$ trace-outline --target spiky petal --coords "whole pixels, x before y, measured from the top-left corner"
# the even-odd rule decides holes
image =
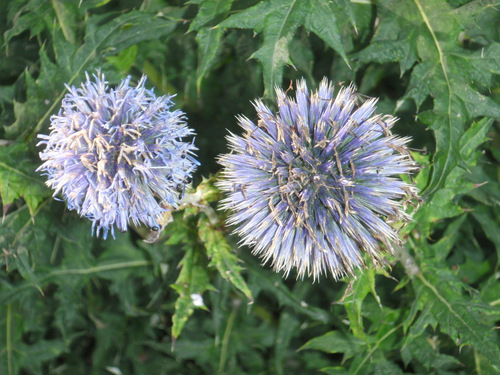
[[[274,114],[260,99],[253,103],[258,115],[257,125],[242,115],[238,120],[245,133],[241,136],[232,134],[227,137],[231,153],[220,156],[220,163],[223,167],[218,187],[228,194],[220,206],[231,211],[228,222],[242,238],[241,244],[252,246],[254,253],[260,255],[265,262],[270,261],[277,271],[283,270],[286,276],[295,267],[299,277],[309,275],[316,279],[328,271],[337,279],[363,265],[363,253],[367,253],[374,263],[380,261],[382,246],[391,251],[391,244],[400,242],[397,232],[390,224],[397,221],[407,222],[410,218],[401,207],[417,194],[415,188],[398,177],[417,168],[406,147],[410,139],[393,136],[390,130],[396,120],[393,116],[374,115],[376,98],[362,102],[353,85],[341,88],[335,98],[332,84],[324,79],[315,93],[309,93],[304,79],[298,82],[295,99],[288,97],[283,90],[276,88],[278,112]]]
[[[47,185],[55,190],[54,196],[61,194],[66,201],[70,210],[75,210],[82,216],[89,218],[93,223],[93,230],[102,231],[105,239],[109,230],[114,235],[114,225],[121,231],[126,231],[129,221],[137,225],[142,223],[152,228],[158,227],[161,216],[166,210],[177,207],[186,183],[194,171],[198,163],[192,155],[196,148],[192,142],[184,142],[182,138],[193,135],[193,131],[186,126],[184,113],[178,110],[170,111],[172,105],[171,96],[156,97],[153,91],[145,88],[146,77],[143,76],[136,87],[130,86],[130,75],[116,89],[109,89],[104,76],[99,71],[92,81],[86,73],[87,81],[78,88],[66,86],[68,91],[58,114],[51,117],[51,135],[38,135],[46,149],[39,156],[44,162],[38,169],[48,176]]]

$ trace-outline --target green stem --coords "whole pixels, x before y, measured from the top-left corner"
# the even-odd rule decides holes
[[[228,320],[224,334],[222,343],[220,359],[219,364],[219,369],[218,373],[223,375],[227,354],[230,337],[236,316],[237,311],[240,303],[235,303]]]

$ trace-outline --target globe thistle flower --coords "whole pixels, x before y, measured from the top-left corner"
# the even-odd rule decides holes
[[[130,222],[136,225],[145,224],[156,231],[160,226],[161,215],[169,209],[176,208],[188,182],[198,163],[193,157],[194,143],[182,141],[184,137],[193,135],[193,131],[186,126],[184,113],[178,110],[170,111],[172,105],[171,96],[156,97],[153,91],[145,88],[146,76],[142,77],[136,87],[130,86],[130,76],[125,79],[114,89],[109,89],[103,73],[97,72],[93,82],[86,73],[87,81],[78,88],[66,86],[68,92],[62,102],[62,107],[57,115],[51,117],[51,135],[37,135],[43,140],[38,143],[47,146],[39,156],[44,163],[37,169],[48,176],[47,185],[55,190],[54,197],[60,193],[67,202],[68,208],[93,221],[92,232],[98,236],[101,229],[105,239],[109,231],[114,235],[114,225],[123,233]]]
[[[374,264],[379,262],[383,245],[392,252],[391,243],[400,243],[398,233],[390,224],[397,222],[406,223],[411,219],[403,210],[411,199],[417,197],[415,188],[398,178],[417,168],[406,147],[410,139],[392,135],[390,130],[397,118],[387,115],[374,115],[376,98],[362,102],[353,85],[341,89],[335,98],[332,84],[324,79],[315,93],[309,93],[304,79],[298,82],[295,99],[288,97],[283,90],[276,88],[278,111],[275,115],[260,99],[253,103],[258,115],[257,124],[242,116],[237,118],[244,131],[242,136],[231,134],[227,137],[231,152],[220,157],[220,164],[224,167],[217,187],[228,194],[221,202],[221,208],[232,210],[228,222],[242,238],[240,244],[253,246],[253,253],[260,255],[264,262],[270,261],[276,271],[283,270],[286,277],[294,267],[301,278],[306,274],[316,279],[329,271],[336,279],[354,271],[363,265],[363,254],[367,253]]]

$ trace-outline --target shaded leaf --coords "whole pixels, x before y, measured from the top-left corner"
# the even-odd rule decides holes
[[[209,260],[209,266],[216,267],[220,275],[225,279],[232,284],[246,296],[251,301],[253,301],[252,294],[241,274],[243,268],[239,264],[240,261],[227,241],[222,232],[213,226],[204,214],[200,219],[198,224],[200,240],[202,241],[206,249]]]
[[[336,15],[328,1],[324,0],[313,0],[309,1],[295,0],[267,0],[229,17],[217,26],[224,28],[250,28],[263,35],[263,41],[262,46],[250,56],[260,61],[263,69],[265,91],[264,96],[270,96],[275,85],[281,85],[283,74],[284,65],[292,65],[289,54],[289,44],[299,26],[303,25],[307,30],[316,34],[328,45],[340,54],[347,64],[347,58],[344,51],[336,21]],[[351,8],[345,6],[346,10]]]
[[[362,340],[353,336],[351,334],[339,331],[330,331],[330,332],[312,339],[302,346],[299,350],[310,349],[320,350],[329,353],[344,353],[344,360],[362,353],[366,348],[366,343]]]

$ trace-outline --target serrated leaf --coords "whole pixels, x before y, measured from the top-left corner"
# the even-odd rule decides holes
[[[260,32],[263,30],[265,21],[268,15],[276,10],[277,4],[276,2],[268,1],[261,1],[254,6],[248,8],[229,17],[216,27],[228,28],[255,29],[256,32]]]
[[[428,268],[421,271],[413,281],[416,293],[416,297],[411,313],[405,321],[405,327],[411,326],[405,340],[409,342],[422,334],[427,326],[435,328],[439,324],[440,330],[448,335],[459,345],[471,345],[484,355],[491,363],[500,369],[500,351],[497,340],[493,335],[493,323],[500,315],[500,310],[494,308],[475,299],[462,296],[461,289],[466,286],[447,271]],[[416,311],[420,311],[418,318],[414,321]],[[488,319],[489,314],[493,317]]]
[[[20,143],[0,147],[0,195],[3,205],[7,206],[14,202],[17,198],[23,198],[28,206],[30,213],[33,217],[38,204],[46,197],[50,195],[50,190],[44,186],[42,180],[34,176],[35,165],[33,167],[28,157],[26,146]]]
[[[456,147],[460,158],[465,163],[461,166],[456,166],[449,174],[443,187],[435,193],[431,200],[417,211],[415,215],[415,224],[419,225],[422,232],[427,236],[430,232],[430,227],[431,223],[444,218],[454,217],[462,214],[464,210],[452,200],[458,195],[469,192],[476,188],[475,183],[464,178],[464,176],[470,169],[476,165],[479,155],[477,148],[486,141],[487,137],[486,135],[493,121],[492,119],[484,118],[472,124],[468,130],[461,136]],[[484,181],[476,181],[479,183]]]
[[[430,124],[435,133],[436,139],[436,151],[434,158],[433,170],[430,183],[423,192],[430,195],[444,185],[447,176],[455,166],[462,163],[458,150],[459,140],[463,132],[466,120],[479,115],[500,117],[500,106],[496,104],[485,107],[486,99],[470,86],[470,82],[464,81],[464,76],[461,72],[461,59],[466,59],[471,55],[462,51],[456,44],[460,28],[453,14],[453,9],[443,2],[422,2],[415,0],[418,11],[430,36],[426,47],[436,52],[433,56],[436,67],[430,77],[429,94],[434,97],[434,106],[438,119]]]
[[[263,67],[264,83],[265,89],[264,96],[269,96],[276,85],[281,85],[283,73],[283,69],[286,64],[291,64],[289,57],[288,44],[297,28],[303,22],[307,7],[305,3],[298,0],[284,0],[286,1],[274,2],[277,4],[273,11],[268,14],[265,20],[263,33],[264,39],[263,46],[250,57],[260,60]]]
[[[199,247],[193,246],[185,246],[186,254],[180,262],[178,266],[182,267],[179,275],[175,283],[171,287],[176,290],[179,295],[175,303],[175,312],[172,318],[172,338],[178,338],[185,324],[194,311],[195,307],[204,308],[204,304],[196,306],[193,300],[193,296],[201,296],[207,290],[215,290],[210,283],[210,279],[207,270],[206,263],[202,258]]]
[[[198,229],[199,236],[205,247],[207,252],[207,255],[210,260],[209,266],[216,267],[220,275],[226,280],[232,284],[246,296],[251,301],[253,301],[252,294],[241,274],[243,268],[238,264],[240,261],[234,253],[232,248],[229,244],[221,231],[214,227],[204,214],[199,220]]]
[[[422,335],[409,342],[406,346],[402,348],[401,352],[402,358],[406,366],[412,361],[416,361],[422,363],[427,370],[433,369],[436,371],[441,371],[451,369],[460,366],[460,361],[456,358],[452,356],[439,353],[437,339],[436,337]]]
[[[311,0],[309,3],[309,7],[307,15],[304,22],[304,25],[307,30],[314,33],[323,40],[326,44],[337,52],[341,56],[345,63],[349,66],[349,62],[345,53],[340,32],[337,25],[337,18],[330,1],[324,0]],[[345,3],[345,8],[350,10],[350,4]],[[352,16],[352,11],[348,13]]]
[[[230,17],[218,25],[218,27],[227,28],[232,27],[253,29],[258,33],[263,32],[263,45],[250,57],[257,59],[261,62],[263,69],[265,91],[263,96],[269,96],[276,85],[280,86],[282,82],[284,65],[292,65],[289,54],[288,45],[292,39],[297,28],[302,25],[308,30],[316,34],[328,45],[340,54],[347,64],[347,58],[343,49],[342,40],[336,22],[336,15],[329,3],[324,0],[312,0],[308,1],[298,0],[271,0],[262,2]]]
[[[412,98],[419,107],[429,95],[433,100],[434,109],[426,115],[422,114],[418,117],[434,131],[436,142],[436,151],[433,157],[431,177],[422,194],[426,196],[431,196],[444,186],[448,176],[457,165],[464,165],[459,150],[459,141],[469,121],[479,116],[500,117],[500,105],[484,95],[481,85],[490,82],[493,72],[491,68],[497,65],[500,55],[492,45],[480,50],[473,51],[466,49],[457,42],[465,27],[463,18],[457,16],[457,12],[449,3],[438,1],[425,1],[402,2],[390,0],[381,0],[380,22],[374,41],[367,48],[356,55],[363,61],[387,62],[391,61],[400,62],[402,74],[418,61],[411,74],[410,84],[404,98]],[[473,9],[478,13],[487,11],[487,7],[477,2]],[[485,49],[491,54],[485,58]],[[468,27],[474,27],[468,22]]]
[[[51,4],[44,0],[35,0],[33,1],[19,1],[17,3],[10,4],[11,7],[8,14],[8,20],[14,23],[11,28],[6,30],[4,34],[5,43],[9,43],[13,37],[19,35],[25,31],[29,30],[31,37],[37,36],[45,29],[49,26],[53,18],[53,14]]]

